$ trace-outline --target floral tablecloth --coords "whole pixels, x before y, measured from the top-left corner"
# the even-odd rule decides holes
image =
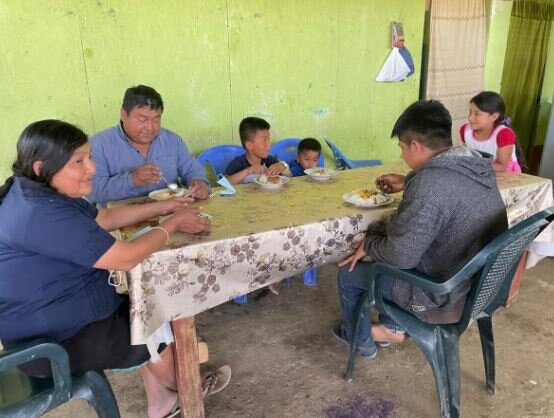
[[[306,177],[294,178],[280,190],[262,190],[256,184],[239,185],[235,196],[229,197],[215,196],[198,204],[212,217],[212,231],[204,235],[174,234],[167,245],[130,271],[128,275],[131,304],[131,336],[133,344],[149,343],[150,347],[170,338],[168,321],[181,317],[191,316],[228,301],[233,298],[319,265],[338,261],[348,255],[362,239],[369,224],[386,220],[396,209],[402,194],[394,194],[395,200],[391,205],[370,209],[358,208],[345,203],[342,198],[343,193],[362,188],[373,188],[374,178],[385,173],[405,173],[409,170],[402,162],[341,172],[332,182],[316,182]],[[525,175],[499,174],[498,181],[511,225],[553,204],[551,180]]]

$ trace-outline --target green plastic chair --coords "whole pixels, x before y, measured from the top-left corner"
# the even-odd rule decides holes
[[[479,330],[484,361],[487,392],[493,395],[495,391],[495,358],[492,319],[493,314],[506,300],[518,264],[526,248],[548,224],[554,220],[554,206],[536,214],[501,234],[487,245],[466,265],[446,282],[439,283],[434,279],[412,270],[402,270],[383,263],[374,263],[369,270],[370,289],[358,304],[351,345],[346,375],[346,380],[351,382],[354,363],[360,319],[365,304],[374,305],[379,312],[386,313],[404,329],[423,352],[434,373],[440,404],[441,417],[457,418],[460,414],[460,384],[459,339],[472,320],[476,320]],[[474,280],[473,285],[468,296],[462,317],[458,323],[445,325],[431,324],[424,322],[388,300],[383,299],[380,276],[391,276],[437,294],[447,294],[465,280]],[[371,297],[372,292],[376,298]]]
[[[0,413],[1,417],[40,417],[60,405],[76,398],[85,399],[96,411],[99,418],[120,418],[120,413],[112,389],[106,377],[102,371],[88,371],[82,374],[71,376],[69,365],[69,358],[64,348],[58,344],[44,340],[36,341],[5,350],[0,352]],[[47,358],[50,362],[52,369],[52,378],[31,378],[19,371],[16,367],[38,358]]]

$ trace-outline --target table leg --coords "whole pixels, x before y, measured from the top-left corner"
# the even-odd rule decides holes
[[[183,418],[204,418],[204,406],[202,392],[202,383],[200,375],[199,366],[198,346],[194,321],[194,317],[185,317],[187,318],[178,319],[171,322],[172,329],[175,341],[174,345],[175,349],[175,365],[177,385],[180,400],[181,414]]]

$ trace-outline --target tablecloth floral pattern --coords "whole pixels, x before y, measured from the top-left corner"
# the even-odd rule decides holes
[[[133,344],[142,344],[167,321],[196,314],[228,301],[233,298],[319,265],[339,261],[350,253],[363,238],[369,225],[378,222],[386,222],[396,209],[402,194],[394,194],[395,200],[390,206],[368,209],[351,206],[342,200],[342,194],[361,188],[373,188],[374,178],[385,173],[405,173],[409,170],[402,162],[341,172],[337,178],[329,182],[316,182],[306,177],[295,178],[281,189],[272,191],[260,189],[256,184],[239,185],[235,197],[215,196],[199,204],[212,218],[212,230],[205,235],[173,234],[169,244],[130,271],[128,275],[131,304],[131,336]],[[550,180],[526,175],[500,174],[498,180],[511,225],[531,215],[552,205],[552,184]]]

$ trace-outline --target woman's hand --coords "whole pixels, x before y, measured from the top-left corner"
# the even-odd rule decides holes
[[[170,218],[160,224],[160,226],[164,227],[170,234],[177,231],[188,233],[200,233],[209,230],[211,226],[211,221],[205,217],[199,216],[201,208],[182,207],[176,210]]]
[[[405,176],[397,174],[386,174],[377,178],[375,182],[376,186],[381,190],[386,193],[395,193],[403,190],[405,182]]]
[[[180,208],[186,207],[190,203],[194,202],[195,199],[191,197],[175,197],[171,199],[158,202],[156,203],[159,207],[159,215],[165,215],[170,214],[174,212]]]
[[[354,253],[339,263],[338,266],[341,267],[345,265],[350,264],[349,270],[347,271],[351,272],[353,271],[358,261],[362,259],[367,255],[364,249],[364,246],[365,240],[360,243],[360,244]]]

